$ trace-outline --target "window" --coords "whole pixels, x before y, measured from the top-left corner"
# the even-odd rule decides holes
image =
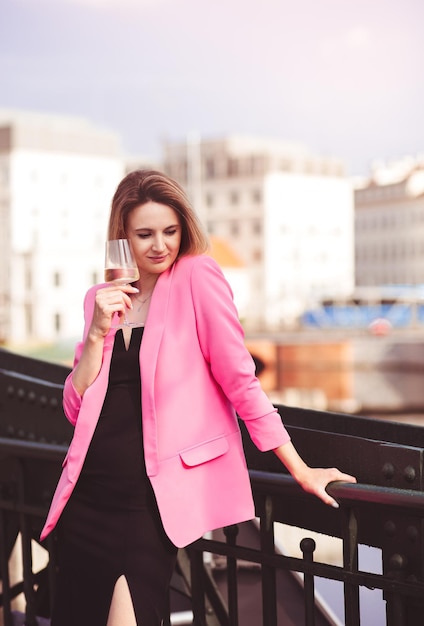
[[[260,221],[259,220],[255,220],[252,225],[252,232],[255,234],[260,235],[262,232],[262,226]]]
[[[32,287],[32,270],[30,266],[26,263],[25,266],[25,272],[24,276],[25,284],[25,289],[29,291]]]
[[[54,316],[54,325],[56,332],[60,332],[61,330],[62,324],[61,315],[60,313],[56,313]]]
[[[263,258],[263,254],[261,249],[257,249],[252,252],[252,261],[255,262],[261,262]]]
[[[229,158],[227,162],[227,173],[229,177],[237,176],[239,172],[239,163],[237,159],[233,158]]]
[[[238,192],[234,191],[230,193],[230,203],[234,205],[234,204],[238,204],[239,200],[239,196]]]
[[[262,194],[260,189],[254,189],[252,192],[251,197],[253,202],[257,204],[261,203],[262,199]]]
[[[205,162],[205,176],[207,179],[214,178],[216,173],[215,170],[215,163],[213,159],[211,158],[207,158]]]
[[[233,222],[230,227],[230,231],[232,236],[236,236],[238,235],[240,230],[238,222]]]
[[[31,335],[33,331],[33,317],[32,306],[28,303],[24,305],[25,322],[25,326],[27,335]]]

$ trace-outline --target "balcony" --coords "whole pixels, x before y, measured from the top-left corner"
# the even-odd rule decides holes
[[[273,453],[259,453],[241,425],[258,518],[252,522],[219,530],[199,540],[180,552],[171,587],[169,625],[192,624],[204,626],[323,626],[327,625],[366,626],[417,626],[423,624],[424,596],[424,525],[423,464],[424,428],[343,414],[300,409],[278,405],[278,409],[299,451],[309,464],[319,466],[334,465],[358,477],[358,485],[334,483],[327,488],[341,505],[337,510],[326,506],[314,497],[302,491],[280,464]],[[51,535],[43,548],[38,543],[38,537],[55,487],[72,430],[63,416],[61,405],[62,383],[69,370],[65,367],[0,351],[0,572],[2,587],[0,602],[4,626],[43,626],[49,623],[50,605],[55,583],[55,535]],[[286,553],[281,546],[281,528],[300,529],[300,557]],[[340,545],[340,563],[317,557],[319,544],[329,538]],[[379,617],[371,621],[364,611],[364,594],[371,590],[379,607]],[[363,549],[373,551],[372,567],[362,559]],[[323,597],[323,582],[330,590],[330,597]]]

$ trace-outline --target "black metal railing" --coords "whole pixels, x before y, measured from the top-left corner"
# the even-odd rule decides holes
[[[386,626],[421,626],[424,612],[424,511],[423,472],[424,428],[346,415],[277,406],[298,450],[310,464],[318,466],[334,465],[357,476],[359,484],[332,483],[328,489],[340,504],[339,510],[328,507],[302,490],[284,470],[273,453],[260,453],[252,444],[242,423],[242,433],[251,479],[259,528],[257,546],[245,541],[239,527],[228,527],[221,537],[203,538],[180,552],[176,572],[178,590],[187,596],[197,626],[249,626],[245,618],[241,622],[239,606],[242,592],[239,563],[256,564],[262,601],[261,618],[263,626],[284,626],[278,607],[280,572],[299,572],[303,574],[301,616],[296,623],[307,626],[336,623],[320,606],[315,596],[315,581],[322,578],[339,582],[344,588],[344,623],[348,626],[365,626],[361,621],[360,588],[380,589],[386,604]],[[68,368],[0,351],[0,572],[2,587],[0,602],[5,626],[14,625],[12,608],[15,597],[25,595],[26,626],[36,626],[38,617],[49,618],[55,581],[55,535],[51,535],[44,546],[48,553],[48,565],[37,572],[34,562],[34,550],[59,474],[71,432],[61,410],[62,384]],[[302,558],[285,555],[276,550],[274,532],[277,521],[304,529],[305,537],[301,542]],[[315,541],[308,537],[308,530],[339,538],[343,545],[343,563],[339,565],[314,561]],[[381,574],[359,568],[358,550],[361,543],[381,550]],[[227,563],[225,589],[219,588],[210,561],[204,558],[205,553],[222,556]],[[22,545],[21,563],[23,574],[20,580],[10,581],[10,558],[17,541]]]
[[[388,560],[384,574],[378,574],[359,570],[358,564],[359,526],[355,506],[366,502],[367,516],[362,516],[365,521],[383,514],[381,507],[403,510],[410,522],[415,514],[419,520],[424,516],[424,494],[406,493],[379,487],[367,488],[344,484],[332,484],[328,490],[342,503],[340,511],[335,514],[339,517],[343,544],[343,566],[338,566],[312,561],[316,542],[306,536],[301,543],[303,559],[276,554],[274,547],[274,521],[280,521],[275,515],[274,498],[298,500],[298,488],[291,478],[283,476],[271,477],[266,473],[252,472],[252,483],[257,497],[263,500],[263,508],[260,520],[261,548],[257,550],[235,544],[234,539],[227,543],[201,539],[191,546],[189,550],[198,551],[197,559],[201,560],[203,551],[227,556],[230,560],[239,559],[260,564],[262,573],[263,625],[274,626],[278,624],[275,599],[277,594],[275,575],[276,570],[289,570],[304,573],[304,625],[309,626],[315,625],[316,609],[314,595],[314,581],[316,577],[342,582],[344,586],[345,604],[345,626],[356,626],[361,624],[359,596],[359,588],[382,589],[386,603],[387,624],[392,626],[421,625],[422,621],[424,598],[424,583],[410,572],[406,553],[389,549],[383,558]],[[237,613],[237,571],[228,569],[229,618],[227,623],[233,626],[239,625]],[[193,595],[201,601],[204,590],[198,582],[193,588]],[[378,546],[386,548],[384,535]],[[405,540],[414,539],[410,534]],[[409,506],[409,496],[413,503]]]

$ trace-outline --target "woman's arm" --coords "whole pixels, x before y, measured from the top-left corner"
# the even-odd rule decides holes
[[[290,440],[289,435],[284,427],[280,416],[262,389],[255,373],[255,364],[244,343],[244,334],[232,296],[231,289],[220,268],[211,257],[199,257],[193,265],[191,280],[191,288],[196,318],[196,323],[199,341],[203,356],[210,366],[212,375],[221,388],[238,415],[245,423],[252,441],[262,451],[268,451],[282,445]]]
[[[86,338],[80,358],[72,373],[72,383],[74,388],[78,393],[82,397],[87,389],[95,380],[100,370],[102,362],[103,356],[104,336],[99,336],[94,333],[89,332]]]
[[[334,468],[311,468],[305,463],[295,449],[276,409],[263,391],[255,373],[253,361],[244,344],[244,334],[232,298],[231,290],[219,267],[212,259],[206,257],[194,267],[192,278],[192,292],[202,352],[211,367],[211,371],[245,424],[254,443],[262,451],[273,449],[277,456],[305,491],[315,494],[327,504],[337,506],[336,501],[324,490],[328,483],[338,480],[356,482],[355,478]]]

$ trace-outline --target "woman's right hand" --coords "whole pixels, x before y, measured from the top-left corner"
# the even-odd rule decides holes
[[[124,317],[127,308],[132,308],[132,304],[130,294],[135,294],[140,291],[131,285],[118,285],[110,284],[110,286],[99,289],[96,293],[94,311],[89,333],[98,337],[105,337],[111,328],[112,320],[115,313],[119,313],[120,317]]]
[[[138,289],[129,285],[118,286],[111,284],[108,286],[97,290],[95,298],[95,302],[92,320],[88,333],[84,341],[84,346],[78,363],[74,369],[72,376],[73,385],[81,397],[96,378],[100,370],[103,356],[104,339],[111,327],[112,319],[115,313],[125,314],[125,307],[132,308],[130,294],[138,293]]]

